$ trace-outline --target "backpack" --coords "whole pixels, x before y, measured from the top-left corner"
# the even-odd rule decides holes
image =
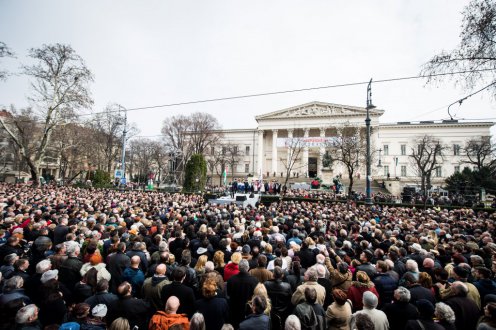
[[[294,313],[299,319],[301,323],[301,329],[304,330],[315,330],[319,329],[319,322],[315,312],[312,307],[312,306],[306,303],[299,303],[295,308]]]

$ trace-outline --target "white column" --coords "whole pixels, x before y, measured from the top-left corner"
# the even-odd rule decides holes
[[[319,156],[320,154],[318,165],[317,164],[318,170],[318,177],[322,179],[323,174],[322,170],[323,166],[323,163],[322,163],[325,152],[325,148],[322,144],[319,149]],[[325,138],[325,128],[320,128],[320,136],[321,138]]]
[[[264,157],[263,142],[264,144],[263,137],[263,130],[258,130],[258,173],[255,174],[255,177],[260,177],[258,176],[263,175],[263,161]]]
[[[277,177],[277,170],[278,172],[277,165],[278,160],[277,157],[277,145],[278,131],[279,130],[275,129],[273,130],[272,131],[272,172],[275,172]]]
[[[290,166],[292,150],[293,143],[291,140],[293,137],[293,129],[289,129],[287,130],[288,140],[288,146],[287,163],[287,168]]]
[[[309,148],[306,146],[304,146],[303,151],[303,157],[302,161],[303,175],[304,177],[308,177],[308,166]],[[304,137],[305,139],[309,137],[309,128],[305,128],[304,131]]]

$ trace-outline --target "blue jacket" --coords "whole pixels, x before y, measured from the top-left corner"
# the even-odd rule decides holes
[[[250,314],[244,321],[240,323],[239,330],[269,330],[270,328],[270,319],[267,315],[263,314]]]
[[[398,281],[394,280],[389,274],[385,273],[378,273],[373,281],[380,298],[379,304],[379,308],[383,306],[388,303],[391,303],[393,299],[394,293],[398,286]]]

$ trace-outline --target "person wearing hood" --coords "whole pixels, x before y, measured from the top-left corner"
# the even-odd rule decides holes
[[[112,280],[111,279],[111,275],[106,268],[106,264],[102,262],[102,256],[98,253],[94,253],[91,257],[87,263],[83,264],[80,271],[81,276],[84,276],[91,268],[95,268],[97,272],[97,282],[103,279],[105,279],[108,281]]]
[[[174,296],[170,296],[167,300],[165,307],[165,311],[160,310],[155,313],[152,317],[149,323],[149,329],[161,328],[162,329],[169,329],[173,325],[181,325],[183,329],[188,330],[190,324],[188,318],[186,314],[178,314],[177,312],[181,304],[179,299]]]
[[[164,309],[164,304],[161,298],[161,292],[163,287],[171,283],[165,274],[167,269],[165,264],[159,264],[156,268],[153,276],[146,279],[143,284],[142,289],[142,295],[143,299],[149,302],[152,307],[156,311]]]

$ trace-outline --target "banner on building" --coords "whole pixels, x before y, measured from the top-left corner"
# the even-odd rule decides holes
[[[306,138],[302,137],[297,137],[293,138],[277,138],[277,147],[327,147],[332,146],[337,144],[338,138],[336,137],[310,137]]]

